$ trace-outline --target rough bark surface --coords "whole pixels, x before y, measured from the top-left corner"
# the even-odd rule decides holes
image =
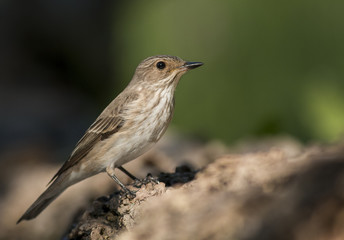
[[[157,180],[149,177],[130,186],[131,189],[137,191],[135,198],[131,198],[122,192],[117,192],[110,196],[100,198],[94,202],[80,218],[68,234],[68,239],[118,239],[122,240],[161,239],[268,239],[344,239],[344,144],[334,146],[305,148],[298,151],[291,151],[281,148],[274,148],[262,152],[228,155],[221,157],[196,173],[186,166],[178,168],[174,174],[161,174]]]

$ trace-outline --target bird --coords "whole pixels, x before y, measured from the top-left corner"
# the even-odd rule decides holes
[[[131,193],[114,174],[116,168],[122,171],[135,180],[135,177],[125,170],[122,165],[136,158],[152,148],[165,132],[172,118],[175,104],[174,93],[182,75],[192,69],[202,66],[203,62],[195,62],[185,61],[178,57],[167,55],[156,55],[144,59],[137,67],[131,80],[124,90],[106,107],[77,143],[75,148],[68,159],[57,172],[50,181],[47,188],[18,220],[17,224],[23,220],[29,220],[36,217],[65,190],[72,185],[101,172],[106,172],[124,190]]]

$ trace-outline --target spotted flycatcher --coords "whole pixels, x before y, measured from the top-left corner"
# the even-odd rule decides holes
[[[120,185],[124,190],[129,191],[119,180],[114,173],[115,168],[118,168],[133,178],[122,166],[124,164],[136,158],[141,155],[153,146],[161,137],[167,128],[173,114],[174,106],[174,92],[181,76],[189,70],[204,65],[200,62],[187,62],[177,57],[164,55],[158,55],[143,60],[138,66],[132,79],[127,87],[109,104],[95,121],[88,129],[82,138],[80,139],[70,157],[63,165],[51,180],[49,186],[29,208],[18,221],[27,220],[34,218],[42,211],[68,187],[82,180],[104,171]]]

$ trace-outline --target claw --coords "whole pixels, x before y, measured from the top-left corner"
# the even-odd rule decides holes
[[[136,192],[134,191],[132,191],[128,189],[126,189],[126,193],[128,198],[132,199],[136,197]]]

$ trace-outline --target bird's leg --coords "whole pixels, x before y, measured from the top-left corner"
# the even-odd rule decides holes
[[[128,193],[132,196],[134,197],[136,196],[135,192],[134,192],[130,190],[126,187],[125,186],[115,175],[114,172],[115,168],[114,168],[110,166],[109,165],[106,169],[106,171],[111,178],[127,193]]]
[[[122,166],[118,166],[120,167],[116,167],[120,170],[133,180],[136,181],[140,181],[140,180],[129,172],[124,168]]]
[[[121,166],[120,167],[116,167],[128,176],[135,181],[134,186],[138,188],[141,188],[142,185],[146,183],[146,181],[145,180],[139,179],[133,175]]]

